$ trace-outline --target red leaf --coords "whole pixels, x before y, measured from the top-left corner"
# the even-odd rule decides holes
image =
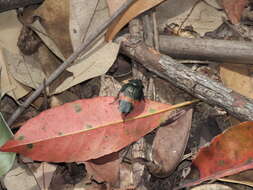
[[[184,187],[189,186],[195,185],[207,180],[220,178],[226,176],[235,174],[245,170],[253,168],[253,121],[245,122],[238,125],[234,126],[230,128],[220,135],[216,136],[212,141],[210,145],[205,147],[201,148],[195,159],[193,161],[193,168],[197,168],[200,174],[199,179],[191,183],[183,185]],[[179,187],[182,188],[182,186]]]
[[[15,135],[14,139],[7,142],[0,150],[6,152],[16,152],[22,154],[35,160],[54,162],[69,162],[86,161],[91,159],[95,159],[119,150],[137,140],[157,127],[160,123],[163,117],[168,116],[168,110],[171,106],[147,100],[136,105],[134,111],[123,121],[119,112],[117,103],[111,104],[114,100],[114,97],[96,97],[98,98],[80,100],[57,107],[51,109],[43,112],[36,117],[29,120]]]
[[[222,4],[228,16],[228,17],[233,24],[238,24],[240,21],[242,13],[244,9],[248,2],[248,0],[222,0]]]

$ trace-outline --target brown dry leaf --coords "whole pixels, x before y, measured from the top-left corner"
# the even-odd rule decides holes
[[[38,16],[42,18],[41,23],[47,32],[47,33],[61,51],[61,52],[64,56],[66,58],[72,54],[73,50],[71,45],[71,41],[69,31],[69,0],[45,0],[43,4],[37,9],[34,11],[33,16]]]
[[[23,85],[14,79],[11,74],[8,66],[10,63],[21,62],[23,61],[18,58],[21,58],[17,55],[13,54],[7,50],[0,47],[0,58],[1,76],[1,81],[0,79],[1,85],[1,91],[2,95],[5,94],[7,94],[17,100],[22,97],[29,93],[31,89]]]
[[[218,0],[218,2],[224,7],[226,14],[227,12],[228,17],[233,24],[237,24],[240,23],[241,16],[246,5],[247,5],[248,1],[249,0]]]
[[[239,65],[231,64],[227,63],[229,64],[222,64],[222,66],[220,68],[220,75],[223,82],[226,86],[234,90],[239,93],[248,97],[249,98],[253,98],[253,81],[252,77],[253,67],[249,65]]]
[[[94,179],[98,182],[100,183],[103,182],[107,182],[111,185],[113,186],[117,186],[119,182],[120,166],[121,160],[119,157],[119,156],[118,152],[117,152],[99,158],[94,160],[91,160],[87,162],[85,162],[85,164],[87,171],[92,177]]]
[[[189,133],[191,127],[192,115],[192,110],[193,109],[189,110],[172,123],[163,127],[160,127],[157,132],[153,143],[152,152],[152,159],[156,166],[149,168],[152,174],[159,177],[165,177],[169,175],[176,167],[181,160],[187,144]]]
[[[154,0],[150,1],[144,0],[138,0],[134,2],[129,9],[125,12],[109,27],[107,32],[106,35],[106,39],[107,41],[111,41],[120,30],[123,27],[131,20],[138,15],[151,8],[159,4],[165,0]],[[127,0],[121,1],[123,0],[107,0],[108,7],[111,15]]]
[[[226,177],[218,179],[221,181],[235,183],[241,184],[253,187],[253,170],[249,170],[245,171],[241,172],[241,173]]]
[[[4,178],[4,185],[5,185],[7,189],[16,190],[35,190],[48,189],[50,183],[54,172],[56,169],[56,165],[49,164],[49,163],[44,162],[40,164],[39,163],[39,167],[37,166],[38,164],[30,164],[25,167],[23,166],[19,166],[16,168],[7,173],[7,174]],[[30,169],[27,168],[30,167]]]
[[[247,65],[240,65],[225,63],[220,66],[220,75],[221,79],[226,87],[228,87],[241,94],[249,98],[253,98],[253,77],[252,79],[253,66]],[[233,118],[231,118],[231,123],[234,124],[234,125],[239,123],[239,121]]]

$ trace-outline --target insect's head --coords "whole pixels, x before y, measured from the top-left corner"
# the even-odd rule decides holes
[[[130,80],[129,83],[130,84],[134,86],[135,87],[143,89],[144,87],[141,80],[137,79],[132,79],[134,80]]]

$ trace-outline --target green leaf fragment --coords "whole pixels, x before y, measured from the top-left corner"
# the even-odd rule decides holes
[[[17,153],[4,152],[0,152],[0,177],[7,173],[12,167],[15,160],[16,154]],[[1,113],[0,114],[0,146],[2,146],[8,140],[13,138],[13,135],[10,129],[4,119]]]
[[[88,124],[87,123],[86,128],[89,129],[93,128],[93,126]]]
[[[149,113],[155,113],[156,111],[156,109],[150,108],[149,111]]]
[[[74,104],[74,108],[76,113],[78,113],[82,111],[82,107],[78,104]]]

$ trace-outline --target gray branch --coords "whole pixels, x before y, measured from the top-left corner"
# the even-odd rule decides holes
[[[205,60],[223,62],[235,63],[244,64],[253,64],[253,42],[241,41],[220,40],[212,39],[204,39],[198,38],[192,39],[173,36],[160,35],[159,38],[160,51],[174,58],[185,59]]]
[[[179,63],[173,59],[166,55],[162,55],[158,52],[151,48],[146,47],[144,44],[135,45],[131,45],[130,42],[125,40],[122,44],[121,48],[121,52],[131,57],[140,63],[149,70],[178,87],[184,90],[194,96],[212,105],[222,107],[229,113],[237,118],[241,120],[253,120],[253,100],[239,94],[232,90],[225,87],[220,83],[214,81],[209,78],[198,73]]]
[[[25,7],[30,5],[42,3],[45,0],[0,0],[0,12],[3,12],[8,10],[20,8]]]

